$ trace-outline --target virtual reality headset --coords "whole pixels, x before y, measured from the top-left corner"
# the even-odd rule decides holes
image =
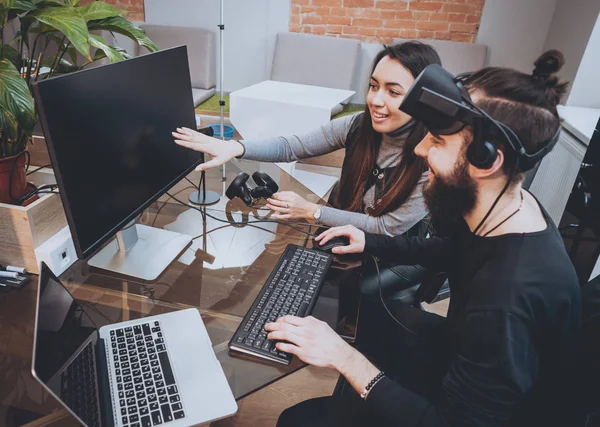
[[[551,139],[541,144],[542,148],[536,152],[531,154],[527,153],[523,145],[513,130],[506,125],[494,119],[472,102],[468,92],[463,86],[461,82],[471,74],[465,73],[455,77],[436,63],[428,66],[422,71],[406,94],[399,109],[424,124],[431,133],[442,135],[450,135],[458,132],[467,125],[473,126],[473,141],[467,151],[467,156],[470,163],[479,168],[486,169],[491,167],[496,159],[498,149],[495,144],[491,142],[499,139],[505,142],[504,147],[517,155],[518,163],[518,169],[523,172],[532,169],[554,146],[558,140],[560,127]]]

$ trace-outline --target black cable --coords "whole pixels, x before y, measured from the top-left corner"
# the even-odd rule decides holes
[[[163,202],[163,203],[157,211],[151,225],[152,227],[154,226],[159,214],[160,214],[161,210],[167,205],[169,200],[170,200],[171,196],[167,193],[167,194],[169,197],[170,198]],[[192,188],[196,188],[194,184],[193,186],[188,186],[178,191],[178,192],[174,194],[177,195],[186,190]]]
[[[370,255],[373,259],[377,271],[377,275],[379,291],[380,299],[382,304],[389,315],[395,322],[408,332],[415,336],[419,335],[413,331],[397,319],[391,312],[385,303],[382,293],[381,280],[380,272],[378,264],[377,259],[374,255]]]
[[[480,222],[476,228],[473,233],[476,234],[478,232],[490,215],[495,207],[510,185],[518,167],[519,161],[517,157],[517,163],[515,169],[511,173],[505,185],[500,193],[497,197],[485,216]]]
[[[183,178],[188,181],[196,190],[200,191],[200,190],[199,186],[195,186],[197,185],[195,184],[194,184],[187,176]],[[199,182],[202,182],[202,177],[201,175],[201,181]]]
[[[41,166],[31,171],[28,171],[26,174],[27,176],[32,174],[40,170],[45,168],[53,166],[50,164],[48,165]]]
[[[20,205],[29,198],[34,195],[39,193],[43,190],[48,189],[53,190],[59,186],[56,184],[46,184],[48,185],[43,185],[39,187],[27,194],[22,197],[15,202],[16,205]]]
[[[196,236],[191,239],[194,240],[198,239],[215,231],[232,226],[231,224],[225,224],[227,225],[220,226],[210,230],[205,233]],[[272,234],[276,234],[276,232],[256,225],[250,224],[247,226],[255,228],[268,232]]]
[[[240,222],[225,220],[214,216],[202,211],[200,208],[190,205],[178,199],[169,193],[165,193],[174,200],[183,205],[189,208],[194,209],[211,218],[217,221],[234,225],[245,225],[257,223],[275,223],[287,226],[301,233],[309,236],[314,238],[316,235],[312,233],[305,231],[293,226],[292,224],[281,221],[273,220],[255,220],[244,222]],[[315,224],[305,223],[292,223],[298,225],[316,226]],[[331,228],[326,226],[325,226],[325,228]]]

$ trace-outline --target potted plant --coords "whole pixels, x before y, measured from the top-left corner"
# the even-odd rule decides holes
[[[80,70],[92,63],[105,58],[111,62],[128,59],[127,53],[122,49],[111,46],[98,32],[103,30],[124,35],[151,51],[157,51],[156,47],[143,31],[122,16],[126,11],[100,1],[95,1],[82,5],[79,0],[0,0],[0,21],[2,28],[0,35],[0,202],[13,204],[29,192],[26,181],[27,145],[31,138],[37,119],[32,92],[32,83],[60,74]],[[9,24],[16,30],[11,40],[4,40]]]

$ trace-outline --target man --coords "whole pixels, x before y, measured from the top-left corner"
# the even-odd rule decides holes
[[[551,219],[533,196],[522,188],[523,172],[532,168],[555,144],[560,126],[556,106],[566,87],[553,75],[564,62],[561,53],[549,50],[538,59],[532,75],[502,68],[486,68],[458,82],[441,68],[426,69],[407,94],[400,108],[427,124],[430,132],[414,151],[428,161],[429,177],[424,194],[432,216],[452,225],[450,237],[422,239],[367,234],[351,226],[331,228],[316,239],[323,243],[336,236],[348,236],[351,244],[333,249],[338,254],[363,252],[387,260],[422,265],[432,270],[447,272],[451,291],[450,309],[444,323],[406,316],[407,308],[381,306],[381,334],[376,333],[377,322],[372,322],[367,345],[358,342],[365,355],[345,343],[325,324],[313,318],[285,317],[265,326],[271,339],[282,340],[276,346],[310,364],[339,370],[356,392],[307,401],[283,412],[277,426],[502,426],[564,425],[568,405],[564,400],[580,322],[580,300],[577,277],[564,248],[561,238]]]

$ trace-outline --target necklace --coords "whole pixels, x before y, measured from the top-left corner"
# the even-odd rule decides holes
[[[521,189],[520,196],[521,194],[521,199],[519,207],[493,228],[484,234],[483,237],[487,236],[498,228],[519,212],[522,208],[524,199],[523,195],[523,191]]]

